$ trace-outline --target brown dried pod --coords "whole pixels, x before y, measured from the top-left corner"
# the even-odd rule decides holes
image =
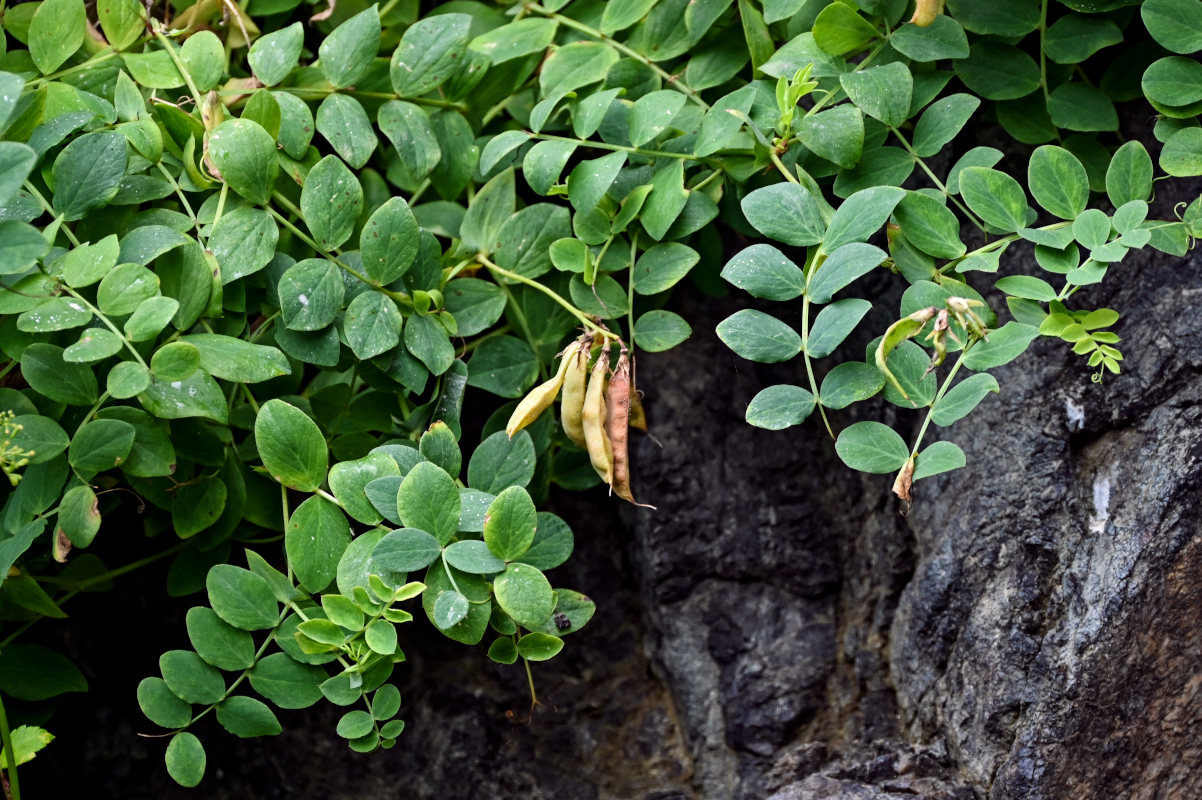
[[[610,378],[606,399],[607,411],[606,429],[612,450],[613,466],[611,488],[618,496],[636,505],[654,508],[637,502],[633,497],[630,482],[629,457],[629,424],[631,413],[631,366],[627,349],[623,346],[613,373]]]

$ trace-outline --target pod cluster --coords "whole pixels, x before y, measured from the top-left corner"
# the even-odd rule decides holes
[[[585,334],[563,351],[556,375],[533,389],[519,402],[505,429],[510,437],[534,421],[560,397],[560,418],[565,435],[574,443],[587,451],[593,468],[614,494],[634,504],[649,507],[636,501],[631,490],[629,455],[629,431],[631,427],[646,431],[645,415],[634,382],[633,361],[625,344],[619,340],[617,360],[612,357],[613,344],[603,334]]]

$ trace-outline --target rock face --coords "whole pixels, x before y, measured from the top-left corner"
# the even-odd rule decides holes
[[[637,493],[659,511],[621,509],[601,494],[555,500],[577,532],[577,556],[553,577],[596,598],[598,617],[556,660],[535,670],[542,705],[531,714],[523,672],[487,663],[483,655],[418,631],[409,651],[422,654],[400,676],[408,728],[395,750],[370,756],[351,755],[333,733],[340,709],[288,713],[280,739],[239,743],[206,723],[210,770],[204,797],[480,797],[578,800],[1053,800],[1103,797],[1176,800],[1202,797],[1202,330],[1195,273],[1202,261],[1147,254],[1113,267],[1108,285],[1083,293],[1082,304],[1120,309],[1125,373],[1094,385],[1082,358],[1046,341],[997,373],[1003,391],[945,434],[967,452],[968,468],[917,484],[913,510],[902,517],[886,476],[861,476],[844,469],[817,421],[778,434],[752,429],[741,420],[748,400],[767,384],[797,380],[789,371],[742,362],[716,340],[713,326],[743,302],[685,295],[679,300],[697,335],[679,350],[638,360],[652,428],[664,447],[639,438],[635,457]],[[60,740],[21,772],[33,796],[184,797],[161,769],[161,742],[134,736],[149,727],[135,709],[133,689],[163,649],[184,644],[183,604],[158,604],[161,576],[125,583],[113,601],[77,609],[65,647],[89,671],[92,693],[64,705],[52,725]],[[127,643],[125,664],[104,655],[116,627],[132,616],[160,626],[164,637]],[[877,406],[866,410],[908,434],[919,424],[918,414]],[[870,317],[846,352],[853,353],[889,320]],[[855,422],[854,408],[835,424]]]

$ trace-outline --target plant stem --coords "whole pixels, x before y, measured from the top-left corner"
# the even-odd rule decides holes
[[[568,311],[586,327],[611,340],[618,341],[620,337],[599,325],[586,314],[564,299],[553,290],[531,279],[500,267],[490,260],[483,254],[479,254],[476,259],[494,274],[529,286],[548,296]]]
[[[555,20],[565,27],[571,28],[604,43],[626,56],[640,62],[661,78],[666,84],[684,93],[695,103],[707,110],[711,107],[697,92],[676,76],[669,73],[649,58],[608,36],[598,30],[576,20],[558,13],[550,11],[535,3],[526,3],[524,8],[538,14]]]
[[[276,87],[281,91],[285,91],[299,97],[306,94],[311,96],[311,99],[338,93],[373,99],[392,100],[400,99],[416,105],[448,109],[464,112],[469,110],[467,105],[463,103],[424,97],[410,97],[399,95],[395,93],[362,91],[357,90],[314,87]],[[244,90],[226,90],[220,94],[246,94]]]
[[[187,86],[195,103],[198,113],[203,107],[203,96],[170,40],[163,33],[163,24],[151,17],[150,24],[153,35],[162,44]]]
[[[126,348],[143,367],[149,371],[149,366],[127,338],[101,311],[73,289],[63,284],[62,288],[75,299],[86,307],[96,315],[106,327],[120,339]]]
[[[1050,94],[1048,86],[1046,63],[1045,42],[1047,26],[1047,19],[1049,0],[1042,0],[1039,28],[1040,77],[1040,84],[1045,101],[1045,108],[1050,101]]]
[[[24,189],[32,194],[46,212],[50,214],[52,217],[56,216],[52,206],[30,181],[26,180],[23,185]],[[64,223],[59,227],[75,247],[81,246],[79,241],[72,232]]]
[[[54,81],[71,74],[88,70],[95,66],[118,56],[120,54],[111,46],[98,52],[86,61],[80,64],[57,71],[47,75],[32,79],[25,84],[25,88],[28,89],[42,83]]]
[[[7,758],[8,793],[13,800],[20,800],[21,795],[16,763],[16,755],[13,748],[10,730],[2,699],[0,696],[0,742],[3,746],[3,751]]]
[[[965,357],[969,350],[976,342],[976,338],[970,339],[960,353],[960,354],[928,408],[924,420],[911,451],[913,457],[917,456],[924,437],[932,420],[934,408],[951,387],[952,381],[963,364]]]
[[[983,232],[985,232],[984,224],[955,196],[949,192],[945,183],[931,170],[922,157],[918,155],[911,145],[897,128],[890,128],[890,130],[908,153],[914,158],[916,162],[934,184],[969,220],[973,225]]]
[[[821,418],[828,433],[832,439],[836,438],[822,403],[819,388],[812,365],[808,347],[809,327],[809,313],[811,303],[808,294],[803,297],[802,316],[802,340],[803,358],[812,394],[814,398]]]
[[[588,140],[549,134],[538,133],[527,131],[531,136],[546,140],[567,142],[591,148],[631,153],[654,158],[672,158],[682,160],[702,162],[718,167],[717,161],[707,157],[699,157],[689,153],[679,153],[656,150],[650,150],[598,141]]]

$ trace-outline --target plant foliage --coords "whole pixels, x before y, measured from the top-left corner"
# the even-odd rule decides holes
[[[711,292],[727,283],[762,301],[723,320],[716,333],[741,358],[796,364],[797,383],[768,386],[748,404],[748,423],[779,431],[818,413],[842,460],[855,470],[896,474],[894,492],[908,502],[913,481],[964,466],[964,453],[950,440],[923,445],[930,423],[950,427],[1001,386],[989,372],[1016,359],[1040,336],[1065,341],[1101,376],[1121,369],[1116,310],[1091,307],[1082,292],[1140,247],[1184,255],[1202,224],[1197,201],[1177,219],[1148,219],[1155,179],[1202,175],[1202,3],[1197,0],[947,0],[845,0],[553,0],[498,3],[339,2],[319,9],[295,0],[153,4],[132,0],[0,2],[0,402],[6,494],[0,514],[1,693],[30,703],[88,688],[79,670],[58,652],[12,641],[34,620],[66,616],[64,601],[139,566],[168,557],[167,594],[199,597],[186,619],[191,649],[167,651],[137,692],[145,716],[168,732],[166,768],[185,787],[203,780],[206,749],[189,728],[209,711],[235,737],[280,733],[275,711],[328,702],[348,708],[336,730],[358,752],[393,746],[404,725],[391,677],[415,614],[502,664],[548,660],[594,615],[592,600],[547,578],[573,551],[569,524],[540,507],[551,484],[578,491],[606,482],[631,501],[624,424],[645,428],[629,374],[634,351],[666,351],[690,337],[690,323],[663,305],[686,275]],[[139,510],[152,555],[113,569],[89,550]],[[833,413],[876,396],[921,418],[913,443],[879,420],[841,424]],[[40,728],[10,728],[0,712],[7,774],[51,740]],[[1120,135],[1120,108],[1132,102],[1152,105],[1159,153]],[[972,131],[998,124],[1026,159],[973,143]],[[884,319],[865,353],[844,343]],[[897,310],[879,300],[891,280],[904,287]],[[461,418],[469,392],[492,414]],[[1039,274],[1020,274],[1017,255],[1033,251]],[[563,386],[565,432],[550,405]]]

